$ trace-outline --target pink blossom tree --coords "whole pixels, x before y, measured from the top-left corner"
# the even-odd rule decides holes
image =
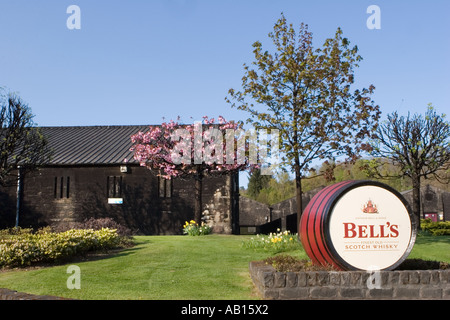
[[[243,131],[241,122],[227,121],[220,115],[217,120],[204,116],[203,121],[192,124],[181,124],[177,121],[165,122],[157,126],[150,126],[149,131],[137,133],[131,137],[133,144],[132,150],[136,161],[151,170],[156,171],[158,176],[168,179],[179,177],[194,177],[195,183],[195,193],[194,220],[200,225],[202,214],[202,184],[204,176],[213,176],[229,174],[244,170],[251,170],[258,167],[255,161],[248,161],[252,158],[256,159],[256,151],[247,152],[248,143],[235,143],[235,134]]]

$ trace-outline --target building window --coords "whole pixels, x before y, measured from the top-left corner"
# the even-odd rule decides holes
[[[69,198],[70,192],[70,177],[67,177],[66,180],[66,198]]]
[[[61,200],[63,197],[63,193],[64,181],[64,177],[61,177],[60,180],[60,192],[59,192]]]
[[[56,176],[54,179],[54,198],[56,199],[58,195],[58,179]]]
[[[107,197],[110,198],[121,198],[122,196],[122,176],[108,176],[107,179]]]
[[[55,177],[54,180],[54,198],[57,199],[69,198],[70,196],[70,177],[65,177],[67,178],[61,177]]]
[[[167,179],[160,177],[158,177],[159,183],[158,182],[159,188],[159,197],[162,198],[171,198],[172,196],[172,179]]]

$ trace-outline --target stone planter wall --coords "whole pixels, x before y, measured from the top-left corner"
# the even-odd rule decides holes
[[[276,272],[274,268],[259,261],[250,262],[249,269],[251,277],[261,296],[265,299],[288,300],[296,300],[325,299],[329,300],[360,299],[384,299],[388,300],[399,299],[418,299],[441,300],[450,300],[450,270],[389,271],[370,272],[360,271],[319,271],[297,272]]]

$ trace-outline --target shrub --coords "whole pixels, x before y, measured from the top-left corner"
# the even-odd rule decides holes
[[[267,258],[264,260],[265,264],[271,265],[276,271],[281,272],[290,272],[311,271],[330,271],[334,270],[332,266],[327,266],[315,265],[309,260],[303,259],[299,259],[289,255],[282,254],[276,256]]]
[[[131,229],[118,223],[113,219],[108,217],[106,218],[96,218],[90,217],[92,218],[86,219],[82,222],[77,222],[69,224],[61,225],[57,226],[53,226],[52,229],[55,232],[62,232],[67,231],[73,229],[88,229],[99,230],[103,228],[113,229],[117,230],[117,233],[121,236],[133,236],[136,232],[131,230]]]
[[[0,238],[0,267],[11,266],[20,266],[29,265],[33,263],[58,261],[72,256],[85,253],[89,251],[111,249],[117,247],[120,241],[120,238],[116,231],[112,229],[103,228],[99,230],[85,229],[75,229],[57,233],[42,230],[36,233],[16,231],[14,232],[3,232]]]
[[[12,228],[0,230],[0,239],[3,239],[12,236],[17,235],[21,235],[32,234],[33,230],[34,229],[29,228],[25,228],[15,227],[13,228]]]
[[[210,226],[203,223],[199,226],[194,220],[189,221],[191,222],[186,221],[184,226],[183,227],[183,234],[186,234],[192,236],[196,236],[207,235],[211,233],[211,228]]]
[[[277,229],[277,233],[271,233],[268,235],[261,235],[259,234],[247,241],[243,241],[243,247],[247,248],[258,249],[263,249],[276,252],[280,252],[294,250],[299,248],[298,234],[293,234],[289,231],[280,232],[280,229]]]
[[[421,222],[421,229],[426,232],[428,232],[434,236],[450,235],[450,221],[444,222],[434,222],[433,223],[431,219],[422,219]]]
[[[134,234],[136,232],[134,232],[129,228],[118,223],[114,220],[111,218],[90,218],[81,223],[76,228],[85,229],[101,230],[102,228],[115,229],[120,236],[130,236]]]

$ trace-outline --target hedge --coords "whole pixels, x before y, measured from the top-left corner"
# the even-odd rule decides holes
[[[101,230],[85,229],[75,229],[57,233],[42,230],[36,233],[32,233],[30,229],[19,229],[5,230],[0,231],[0,267],[24,266],[40,262],[54,262],[76,255],[85,253],[89,251],[111,249],[118,246],[120,239],[115,229],[102,228]]]
[[[421,229],[430,233],[435,236],[450,235],[450,221],[442,222],[434,222],[433,223],[431,219],[422,219],[421,222]]]

